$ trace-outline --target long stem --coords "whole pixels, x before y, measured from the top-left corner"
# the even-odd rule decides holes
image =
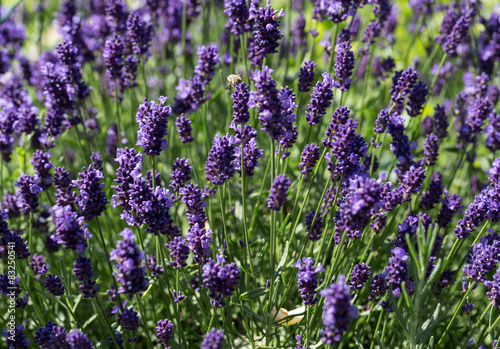
[[[331,48],[330,59],[328,68],[327,73],[330,74],[331,74],[333,66],[333,64],[335,56],[335,48],[338,34],[339,28],[339,23],[337,23],[336,26],[335,33],[331,40]]]
[[[146,63],[144,58],[141,58],[141,67],[143,79],[144,86],[144,90],[145,98],[148,99],[148,88],[146,75],[145,68],[145,63]]]
[[[182,47],[183,61],[183,77],[186,78],[187,76],[187,54],[186,41],[187,21],[187,0],[183,0],[182,22]]]
[[[252,278],[255,277],[250,251],[249,245],[249,241],[247,225],[246,198],[246,185],[245,176],[244,145],[244,141],[242,138],[241,143],[241,155],[240,159],[241,169],[240,168],[241,174],[241,192],[242,198],[243,218],[242,216],[245,247],[251,274],[252,274]],[[243,125],[241,125],[241,132],[243,135]]]
[[[113,284],[115,288],[115,291],[118,292],[118,286],[115,278],[113,274],[113,268],[110,259],[109,251],[108,251],[104,237],[102,231],[99,221],[99,217],[96,217],[96,223],[98,227],[99,238],[100,238],[105,254],[109,270]],[[124,309],[121,301],[119,301],[120,310],[123,312]]]
[[[117,85],[117,81],[115,78],[114,83],[114,91],[115,97],[114,95],[115,103],[115,111],[117,119],[118,137],[118,144],[121,144],[121,133],[122,129],[121,118],[119,111],[119,94]]]
[[[271,210],[270,235],[270,286],[268,306],[268,319],[266,335],[266,345],[270,345],[270,338],[272,315],[271,317],[272,307],[272,303],[274,287],[275,256],[275,225],[276,215],[275,210]],[[271,139],[271,186],[273,182],[276,174],[275,153],[275,141]]]
[[[458,314],[459,311],[467,298],[469,294],[472,290],[473,289],[472,285],[469,285],[468,289],[461,301],[456,308],[456,309],[452,317],[452,318],[448,324],[448,325],[443,333],[440,338],[436,347],[439,348],[442,341],[449,330],[455,319]]]
[[[142,320],[143,324],[144,330],[146,333],[148,340],[150,349],[151,348],[153,348],[153,341],[152,341],[150,333],[147,326],[147,321],[145,316],[145,312],[143,308],[139,294],[136,294],[136,300],[138,305]]]

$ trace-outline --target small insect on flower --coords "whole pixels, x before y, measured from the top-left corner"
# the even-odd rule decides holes
[[[243,82],[242,78],[238,75],[234,74],[232,74],[227,77],[228,84],[226,88],[230,91],[232,87],[234,87]]]

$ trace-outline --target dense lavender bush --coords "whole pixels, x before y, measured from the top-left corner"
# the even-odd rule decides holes
[[[74,349],[109,348],[308,348],[499,348],[500,317],[500,155],[500,10],[495,1],[311,0],[271,1],[126,0],[88,1],[58,0],[0,4],[0,259],[0,309],[4,314],[0,348],[51,348]]]

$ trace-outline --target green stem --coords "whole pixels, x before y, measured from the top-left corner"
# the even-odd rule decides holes
[[[472,285],[469,285],[468,289],[461,301],[456,308],[456,309],[452,317],[445,330],[441,336],[436,347],[439,348],[442,341],[449,330],[455,319],[458,314],[459,311],[467,298],[469,294],[472,290],[473,289]]]
[[[118,144],[122,144],[121,141],[121,130],[122,132],[121,117],[119,111],[119,94],[117,85],[117,81],[118,80],[114,79],[114,90],[115,108],[115,112],[117,119],[118,139]]]
[[[147,326],[147,321],[145,316],[145,312],[143,308],[139,294],[136,294],[136,301],[138,305],[141,316],[144,329],[144,333],[145,331],[146,333],[150,348],[154,348],[150,333]]]
[[[331,51],[328,69],[326,73],[331,74],[332,72],[333,64],[335,56],[335,48],[338,34],[339,28],[339,22],[338,24],[337,22],[334,36],[331,39]]]
[[[99,217],[96,217],[96,223],[98,228],[99,238],[100,239],[103,246],[111,278],[116,292],[118,292],[118,286],[115,278],[113,274],[113,268],[110,259],[110,257],[106,244],[102,231],[99,221]],[[119,299],[118,301],[120,308],[120,310],[123,312],[124,309],[121,301]]]
[[[240,145],[241,155],[240,159],[241,169],[240,168],[241,174],[241,194],[242,198],[243,218],[242,216],[244,238],[246,253],[248,259],[248,263],[253,279],[255,276],[249,245],[249,239],[247,226],[246,197],[246,185],[245,176],[244,145],[244,141],[242,140]],[[243,125],[241,125],[241,132],[243,135]]]

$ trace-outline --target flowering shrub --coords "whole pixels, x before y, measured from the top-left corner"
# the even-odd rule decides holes
[[[498,348],[500,339],[500,160],[499,73],[500,57],[500,10],[492,0],[429,1],[373,0],[368,1],[298,0],[282,1],[110,0],[98,1],[49,0],[12,5],[15,1],[0,4],[0,294],[3,330],[2,348],[296,348]]]

